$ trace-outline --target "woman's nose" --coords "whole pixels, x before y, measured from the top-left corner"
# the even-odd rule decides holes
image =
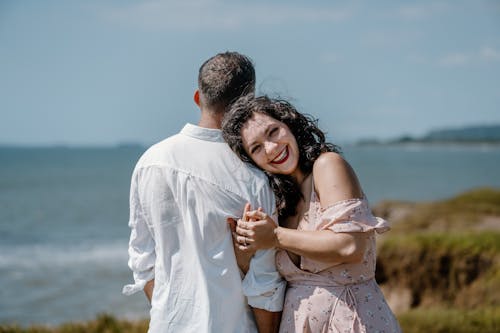
[[[266,141],[264,144],[265,150],[267,154],[273,153],[275,150],[277,146],[277,143],[269,141]]]

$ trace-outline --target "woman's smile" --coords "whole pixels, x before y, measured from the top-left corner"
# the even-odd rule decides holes
[[[288,159],[289,155],[288,147],[286,146],[285,146],[281,153],[274,159],[271,162],[271,163],[276,164],[280,164],[284,163]]]

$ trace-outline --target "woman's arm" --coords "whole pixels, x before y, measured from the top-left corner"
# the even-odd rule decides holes
[[[329,230],[313,231],[301,231],[293,229],[282,228],[280,227],[277,231],[278,246],[292,252],[310,259],[327,263],[352,263],[362,261],[366,245],[366,236],[362,233],[335,233]]]
[[[363,233],[336,233],[330,230],[308,231],[287,228],[276,226],[275,222],[269,217],[260,212],[255,211],[249,213],[253,218],[260,219],[255,222],[238,221],[237,236],[238,248],[242,251],[254,251],[258,249],[270,248],[275,247],[284,249],[313,260],[329,263],[340,262],[344,263],[357,262],[361,261],[366,247],[366,235]]]
[[[253,250],[263,248],[278,247],[308,258],[326,263],[343,262],[358,262],[362,260],[366,245],[366,235],[362,233],[336,233],[329,230],[307,231],[279,227],[263,212],[251,211],[246,214],[248,218],[259,220],[254,222],[239,221],[236,229],[239,246],[241,250]],[[333,153],[325,153],[318,158],[313,167],[313,174],[315,186],[322,207],[327,207],[334,203],[343,200],[362,197],[362,192],[354,171],[340,155]]]

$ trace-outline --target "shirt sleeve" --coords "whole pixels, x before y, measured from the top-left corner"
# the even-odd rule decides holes
[[[130,295],[143,290],[146,283],[154,278],[154,269],[156,257],[155,250],[155,244],[154,235],[149,226],[141,204],[139,193],[138,171],[135,170],[131,180],[130,201],[130,217],[128,225],[131,229],[128,251],[129,256],[128,265],[133,272],[134,284],[124,285],[122,293],[126,295]]]
[[[282,312],[286,286],[286,282],[281,276],[277,270],[275,262],[275,249],[258,250],[252,259],[251,258],[249,269],[243,280],[243,293],[247,296],[248,304],[253,307],[262,309],[273,312]],[[267,214],[272,215],[273,220],[277,222],[277,218],[274,195],[268,186],[264,186],[253,204],[254,207],[262,207]]]

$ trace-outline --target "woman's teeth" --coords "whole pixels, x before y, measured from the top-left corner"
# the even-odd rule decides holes
[[[284,161],[287,157],[288,155],[288,151],[286,147],[285,148],[281,153],[280,154],[280,155],[275,158],[272,162],[273,163],[280,163]]]

